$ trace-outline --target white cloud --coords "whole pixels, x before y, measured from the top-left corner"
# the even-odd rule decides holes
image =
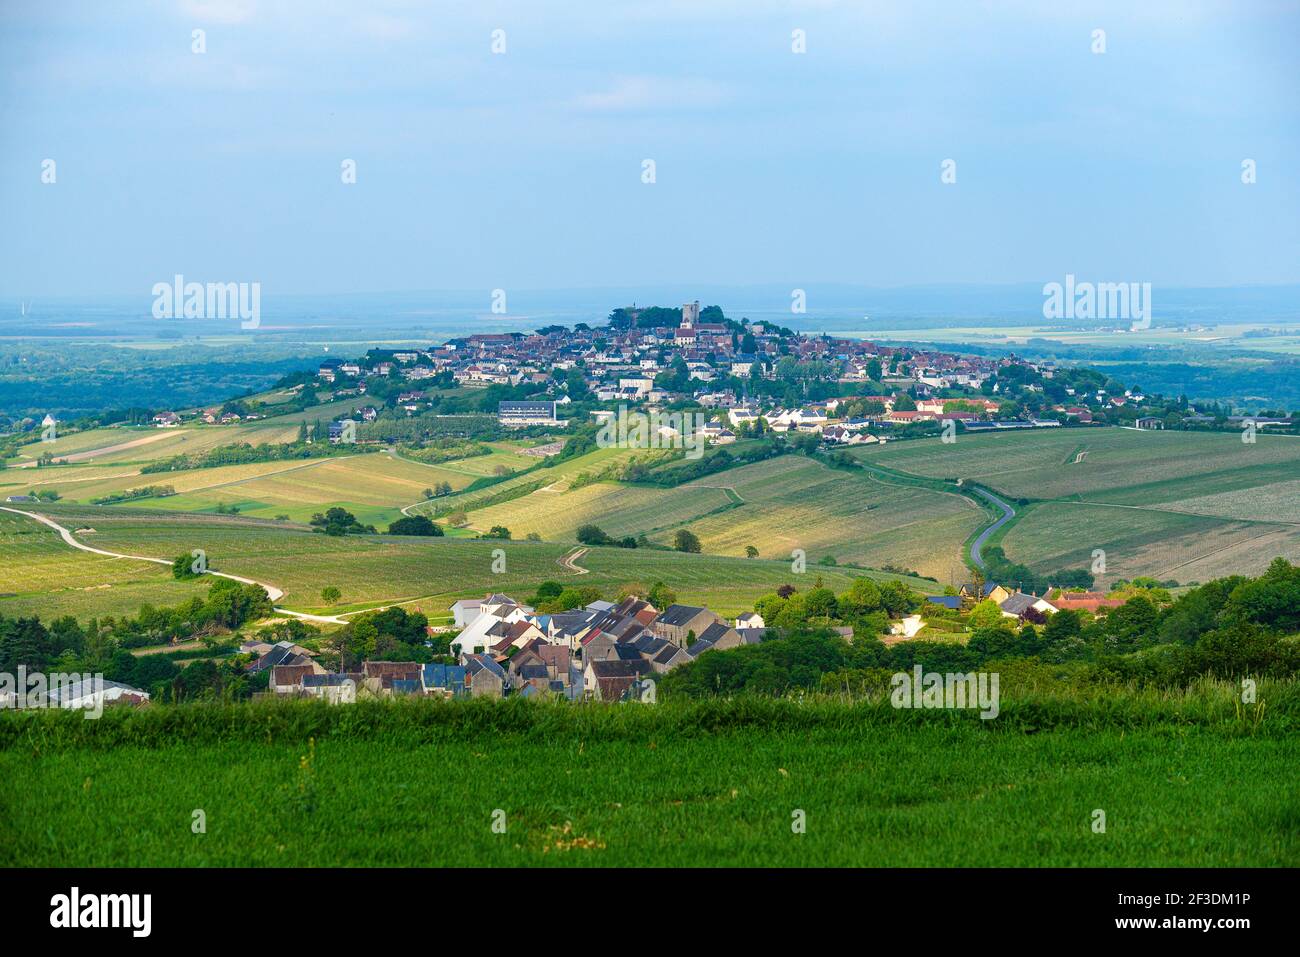
[[[234,25],[246,22],[252,18],[256,7],[255,0],[181,0],[180,6],[183,13],[202,22]]]
[[[622,76],[616,78],[611,86],[605,90],[578,95],[571,104],[579,109],[597,112],[617,112],[668,109],[693,109],[710,108],[726,104],[731,98],[729,90],[721,84],[705,79],[640,76]]]

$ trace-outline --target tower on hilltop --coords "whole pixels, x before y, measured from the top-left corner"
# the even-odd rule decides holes
[[[693,302],[682,305],[682,328],[693,328],[696,322],[698,322],[700,313],[700,303],[698,299]]]

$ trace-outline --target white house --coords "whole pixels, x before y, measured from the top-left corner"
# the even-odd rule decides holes
[[[452,604],[451,608],[453,615],[455,628],[464,628],[472,619],[477,617],[482,603],[482,599],[461,599]]]
[[[499,624],[511,624],[528,619],[531,610],[517,604],[506,596],[497,594],[488,597],[480,603],[477,615],[471,618],[466,614],[468,623],[457,637],[451,639],[451,644],[462,654],[478,654],[488,651],[501,637],[488,634]]]

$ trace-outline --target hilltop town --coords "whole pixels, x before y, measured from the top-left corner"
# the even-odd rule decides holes
[[[301,395],[303,408],[344,400],[351,409],[312,437],[334,442],[410,440],[419,430],[384,428],[383,421],[431,417],[440,420],[425,435],[448,435],[485,427],[473,417],[493,414],[500,429],[573,429],[602,418],[619,405],[701,411],[709,418],[703,434],[713,444],[764,431],[814,433],[830,447],[936,434],[944,427],[971,432],[1111,424],[1140,429],[1293,429],[1296,421],[1284,411],[1246,415],[1220,405],[1152,394],[1091,369],[1015,356],[987,356],[797,332],[770,322],[727,318],[720,307],[691,302],[678,309],[633,306],[614,309],[605,325],[547,326],[530,333],[475,333],[424,348],[373,349],[357,359],[329,359],[278,384]],[[172,429],[190,422],[231,425],[262,419],[267,413],[254,396],[206,408],[153,411],[151,423]],[[484,401],[443,402],[439,394],[449,389],[479,390]]]

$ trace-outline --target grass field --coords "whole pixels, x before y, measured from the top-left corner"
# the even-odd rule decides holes
[[[249,518],[75,506],[42,507],[40,511],[69,528],[92,523],[96,532],[82,538],[99,549],[163,558],[203,548],[213,569],[253,578],[284,589],[283,605],[301,611],[325,611],[317,597],[325,585],[339,586],[344,598],[334,612],[399,601],[441,617],[453,600],[494,591],[514,592],[519,599],[528,597],[539,582],[548,579],[602,588],[612,597],[623,584],[638,583],[649,586],[660,580],[677,590],[680,601],[705,603],[725,615],[750,610],[755,599],[787,581],[804,588],[819,574],[830,587],[843,591],[856,575],[867,574],[879,579],[896,579],[900,576],[810,566],[806,575],[792,574],[789,561],[751,560],[656,550],[592,549],[579,562],[588,574],[574,574],[559,563],[573,548],[565,544],[376,536],[332,537]],[[30,604],[53,616],[64,607],[60,595],[37,592],[30,596]],[[52,552],[52,560],[76,564],[84,554],[62,544],[51,530],[49,542],[64,549]],[[920,592],[937,593],[941,588],[930,581],[903,578]],[[505,572],[493,572],[495,550],[505,550]],[[16,559],[4,565],[16,574],[21,567]],[[12,516],[34,527],[38,523]]]
[[[1228,685],[1202,701],[1190,694],[1091,704],[1003,698],[1002,715],[988,723],[969,714],[899,711],[884,704],[758,700],[611,706],[540,705],[527,702],[403,702],[330,708],[320,703],[165,707],[89,721],[71,713],[0,715],[0,776],[25,786],[0,789],[0,846],[28,848],[24,861],[58,860],[76,866],[578,865],[639,866],[1294,866],[1300,862],[1300,803],[1286,769],[1300,760],[1292,707],[1273,710],[1260,722],[1234,716]],[[190,830],[195,808],[206,815],[206,834]],[[1104,834],[1090,827],[1098,808],[1107,815]],[[1270,702],[1288,697],[1264,684]],[[806,831],[791,828],[801,814]]]

